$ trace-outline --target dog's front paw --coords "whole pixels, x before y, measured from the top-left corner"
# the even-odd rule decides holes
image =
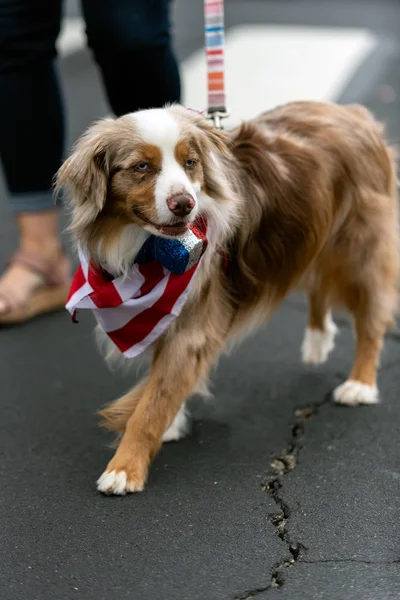
[[[110,462],[107,468],[97,481],[97,490],[107,495],[124,495],[128,493],[133,493],[143,491],[147,475],[147,468],[140,468],[128,461],[123,465],[116,455]]]
[[[379,399],[377,386],[371,386],[355,380],[348,380],[336,388],[333,395],[335,403],[351,406],[356,406],[361,404],[365,404],[369,405],[378,403]]]
[[[125,471],[118,471],[114,470],[110,471],[106,470],[100,477],[97,482],[97,490],[107,495],[124,495],[129,492],[131,493],[143,490],[143,485],[139,488],[136,481],[130,479]]]

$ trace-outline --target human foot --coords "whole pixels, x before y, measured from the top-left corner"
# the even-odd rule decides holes
[[[24,321],[39,314],[62,308],[67,297],[70,274],[70,264],[62,250],[58,249],[47,256],[25,252],[18,252],[11,258],[9,266],[0,281],[0,323],[15,323]]]

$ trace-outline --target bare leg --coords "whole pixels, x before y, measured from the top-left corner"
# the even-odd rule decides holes
[[[42,212],[22,213],[16,216],[19,230],[19,250],[25,253],[46,261],[55,262],[66,274],[66,281],[68,277],[69,264],[63,252],[58,234],[58,209]],[[7,300],[12,299],[13,306],[21,306],[29,300],[30,295],[37,287],[43,283],[43,278],[39,273],[20,263],[10,265],[0,280],[0,313],[6,313],[10,308]],[[1,291],[5,292],[3,298]]]

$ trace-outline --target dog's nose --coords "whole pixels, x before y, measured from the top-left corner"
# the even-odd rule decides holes
[[[182,193],[180,193],[169,197],[167,200],[167,205],[170,211],[176,216],[181,217],[185,217],[191,212],[195,205],[195,201],[191,195]]]

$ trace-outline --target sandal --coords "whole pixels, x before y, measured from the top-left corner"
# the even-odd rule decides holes
[[[70,283],[70,268],[68,260],[65,255],[56,260],[47,260],[37,256],[25,252],[19,251],[13,255],[8,264],[18,264],[24,266],[40,275],[42,281],[22,305],[16,302],[10,291],[3,289],[0,282],[0,296],[5,302],[9,309],[0,313],[0,325],[9,325],[20,324],[37,316],[64,308],[68,296]]]

